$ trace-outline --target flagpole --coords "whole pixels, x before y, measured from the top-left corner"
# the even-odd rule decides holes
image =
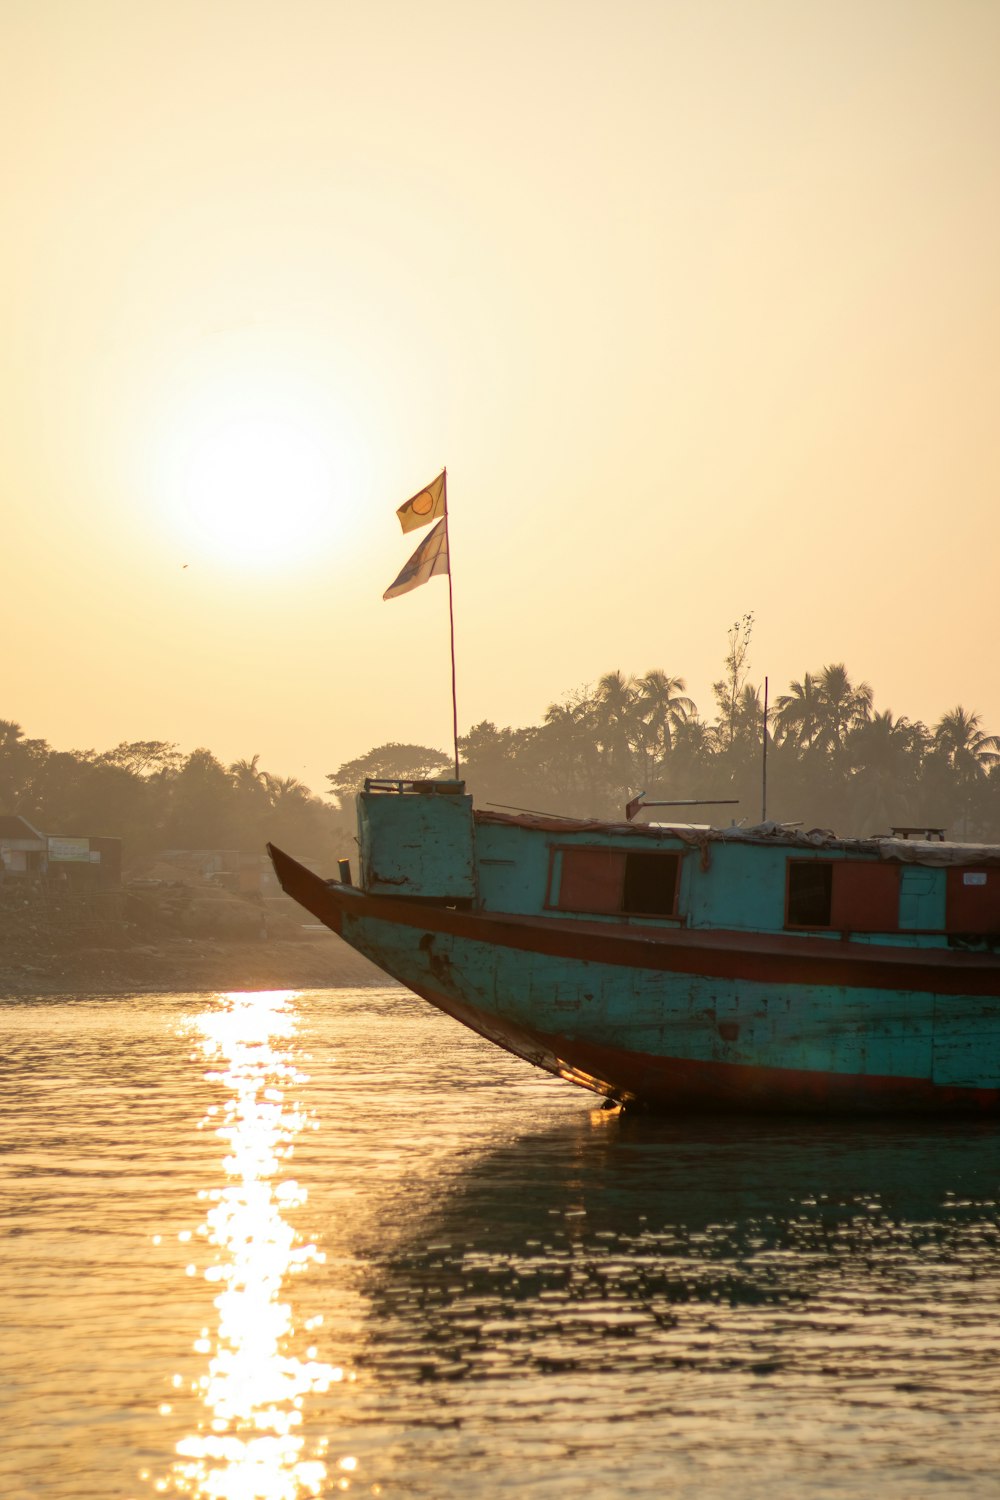
[[[447,469],[443,469],[444,479],[444,498],[445,528],[448,563],[449,614],[450,632],[451,674],[453,717],[453,739],[455,780],[460,780],[458,738],[457,693],[456,676],[454,614],[453,607],[452,564],[450,533],[448,522],[447,486]]]

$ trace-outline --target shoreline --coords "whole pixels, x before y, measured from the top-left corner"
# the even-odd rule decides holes
[[[34,996],[150,994],[208,990],[243,992],[258,990],[375,987],[395,984],[394,980],[355,951],[338,936],[321,928],[290,939],[228,941],[214,938],[169,937],[161,941],[33,954],[32,961],[9,961],[0,945],[0,1001]]]

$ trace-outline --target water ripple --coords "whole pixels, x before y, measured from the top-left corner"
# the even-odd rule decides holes
[[[394,989],[379,991],[18,1002],[0,1005],[0,1235],[2,1246],[0,1373],[5,1403],[0,1488],[6,1500],[122,1500],[171,1491],[226,1500],[290,1500],[332,1494],[591,1496],[596,1485],[623,1496],[759,1497],[925,1495],[947,1484],[972,1498],[996,1494],[1000,1381],[994,1346],[1000,1302],[1000,1145],[996,1128],[639,1121],[593,1110],[585,1094],[530,1071]]]

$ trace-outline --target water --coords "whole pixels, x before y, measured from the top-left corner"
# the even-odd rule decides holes
[[[308,1496],[614,1496],[733,1497],[995,1495],[999,1494],[1000,1137],[996,1128],[638,1121],[599,1112],[584,1092],[536,1074],[394,988],[376,990],[21,1001],[0,1004],[0,1413],[0,1494],[7,1500],[99,1500],[181,1494],[215,1500],[302,1500]]]

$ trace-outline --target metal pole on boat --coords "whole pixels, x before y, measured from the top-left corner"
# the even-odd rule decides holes
[[[444,499],[444,514],[448,561],[449,616],[450,628],[451,673],[453,718],[453,736],[455,780],[460,780],[459,763],[455,641],[452,582],[452,566],[450,532],[448,523],[447,484],[447,469],[443,469],[444,481],[443,489]]]
[[[768,677],[764,677],[763,734],[762,775],[762,810],[761,821],[766,823],[767,813],[767,758],[768,736]]]

